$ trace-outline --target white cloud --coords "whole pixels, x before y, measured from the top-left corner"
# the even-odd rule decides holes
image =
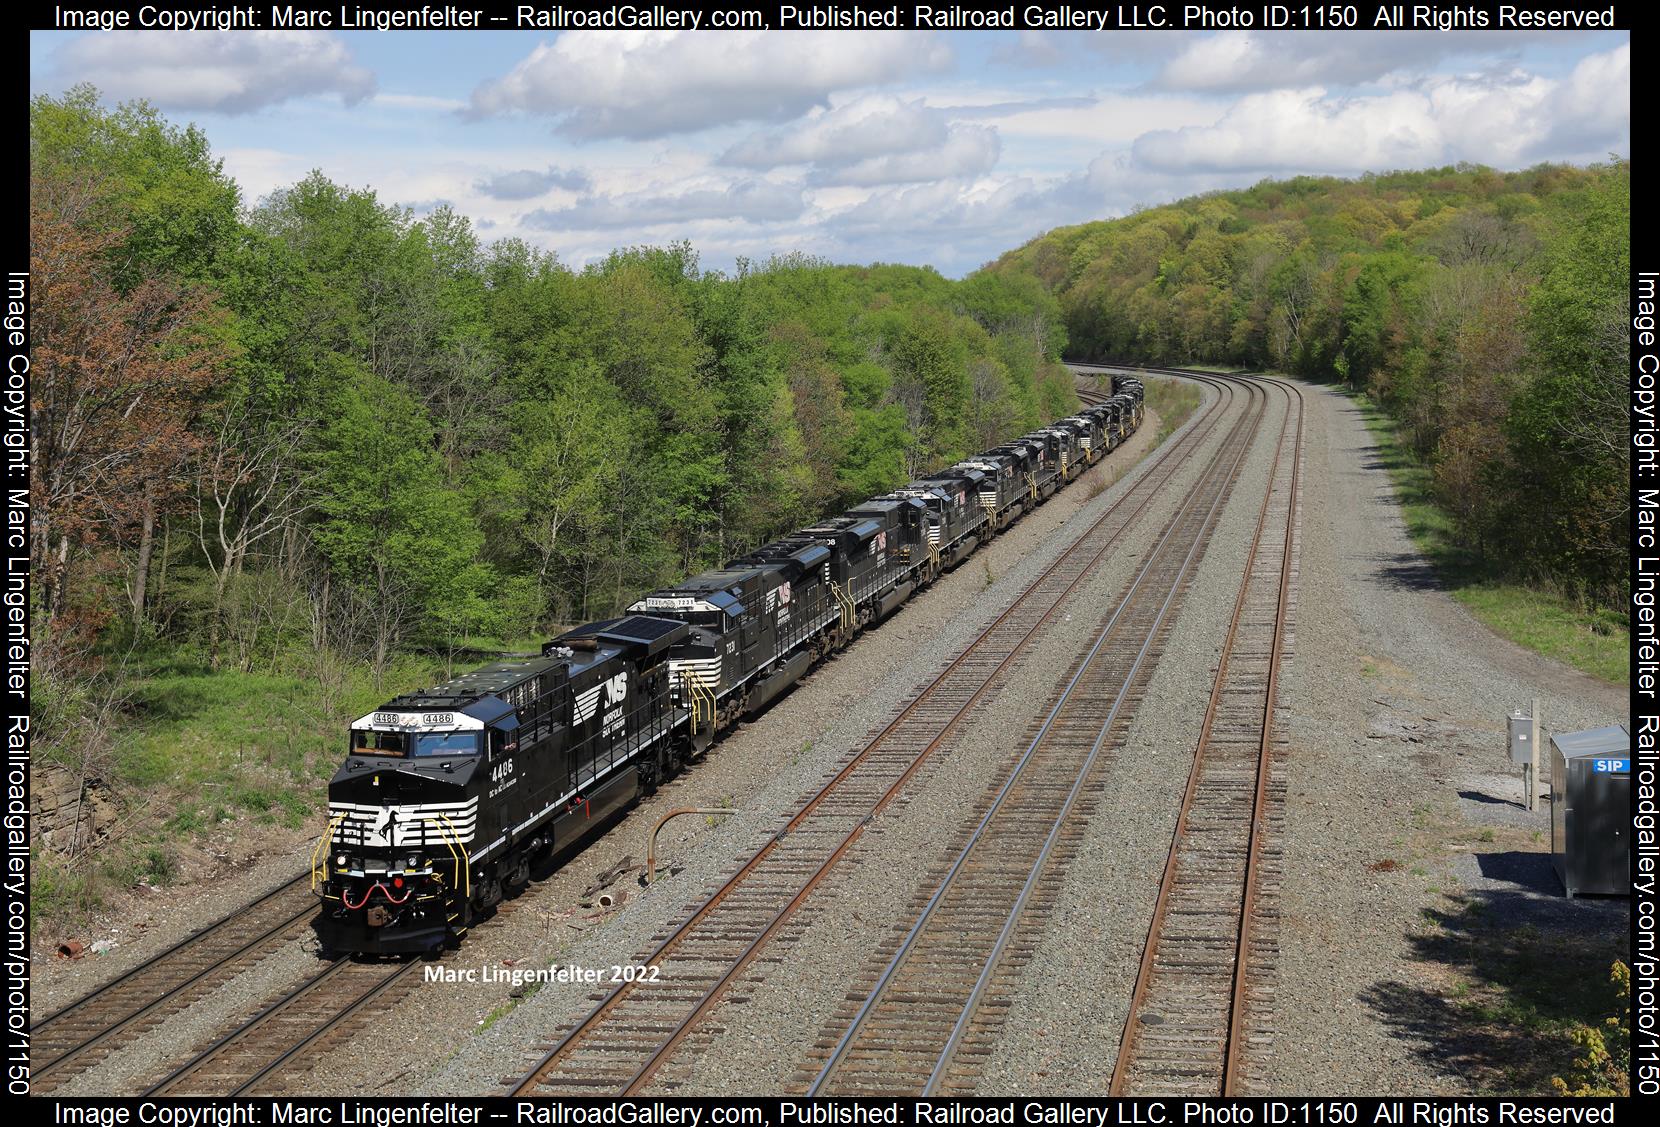
[[[1487,55],[1537,41],[1537,36],[1522,32],[1488,31],[1390,31],[1373,35],[1350,32],[1221,32],[1199,38],[1186,36],[1183,48],[1162,70],[1155,84],[1168,88],[1199,91],[1240,92],[1325,85],[1354,85],[1374,81],[1398,70],[1421,71],[1445,58],[1475,52]]]
[[[550,165],[546,170],[518,170],[500,173],[489,178],[477,181],[474,186],[480,192],[497,200],[525,200],[539,197],[556,188],[572,191],[584,191],[591,187],[590,177],[580,170],[564,170]]]
[[[1329,172],[1405,167],[1441,163],[1443,147],[1440,131],[1430,117],[1428,102],[1422,95],[1404,91],[1376,97],[1355,99],[1329,98],[1321,87],[1254,94],[1242,98],[1211,126],[1151,131],[1136,139],[1131,149],[1138,164],[1164,172],[1259,171],[1278,169]]]
[[[859,186],[910,183],[977,176],[991,170],[997,162],[1001,148],[996,130],[986,126],[954,124],[948,127],[944,141],[933,147],[869,158],[842,167],[817,170],[810,179],[813,184]]]
[[[1215,99],[1164,94],[1110,93],[1089,99],[1081,105],[1035,104],[1029,107],[1009,106],[999,115],[999,128],[1005,134],[1019,134],[1061,140],[1085,140],[1098,144],[1126,144],[1150,130],[1176,128],[1215,121],[1220,105]]]
[[[927,107],[922,100],[905,101],[886,95],[869,95],[824,111],[815,111],[798,124],[752,134],[725,152],[720,163],[763,170],[788,165],[812,165],[808,180],[815,186],[866,186],[936,180],[978,175],[994,167],[1001,149],[996,130],[986,126],[950,122],[942,111]]]
[[[239,148],[221,149],[215,154],[224,161],[225,170],[239,185],[245,203],[255,204],[277,189],[291,185],[305,176],[311,167],[304,156],[268,148]]]
[[[828,102],[834,92],[878,85],[944,68],[952,61],[949,50],[938,37],[867,32],[755,32],[708,34],[664,32],[576,32],[540,45],[504,77],[479,86],[471,96],[474,113],[492,114],[515,110],[557,117],[561,132],[580,138],[621,137],[643,139],[744,121],[789,119]]]
[[[827,110],[815,110],[800,122],[783,128],[753,133],[721,156],[722,163],[760,169],[807,163],[843,165],[878,156],[936,146],[945,141],[947,124],[941,114],[929,110],[921,100],[906,101],[887,95],[868,95]]]
[[[677,192],[648,191],[607,196],[590,194],[566,208],[533,210],[519,220],[525,227],[553,231],[648,227],[716,220],[739,220],[752,223],[776,222],[797,219],[807,209],[802,187],[747,179],[730,185],[713,184]]]
[[[1299,172],[1353,173],[1435,165],[1462,160],[1511,167],[1567,154],[1599,156],[1598,146],[1629,149],[1629,45],[1585,58],[1565,79],[1555,80],[1517,70],[1495,75],[1439,77],[1377,95],[1340,97],[1318,87],[1250,94],[1240,99],[1211,125],[1148,132],[1135,141],[1131,151],[1139,166],[1163,172],[1258,172],[1283,175]]]
[[[55,78],[65,85],[88,81],[113,100],[145,98],[164,108],[244,114],[305,96],[334,95],[350,106],[374,93],[377,81],[370,71],[356,64],[343,41],[327,33],[286,31],[99,33],[68,41],[55,55]]]
[[[1557,123],[1550,140],[1583,159],[1603,159],[1610,149],[1630,154],[1631,99],[1630,46],[1627,42],[1610,51],[1591,55],[1580,61],[1556,94]]]

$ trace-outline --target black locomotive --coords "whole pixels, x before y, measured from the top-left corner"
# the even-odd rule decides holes
[[[1141,382],[1115,376],[1113,396],[1072,416],[851,509],[633,603],[625,617],[581,626],[546,644],[538,656],[496,662],[429,690],[400,696],[351,724],[348,755],[329,784],[329,823],[313,855],[313,886],[323,903],[317,931],[330,950],[386,954],[431,952],[458,940],[479,915],[528,880],[534,863],[581,838],[709,747],[720,731],[778,698],[824,656],[842,647],[1120,444],[1142,422]]]

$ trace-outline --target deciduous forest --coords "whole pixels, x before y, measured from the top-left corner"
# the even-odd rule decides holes
[[[442,206],[421,216],[316,173],[260,201],[243,199],[198,129],[174,125],[143,103],[104,109],[92,88],[31,103],[31,261],[35,303],[32,405],[35,708],[42,750],[71,776],[45,838],[71,859],[86,848],[86,780],[98,780],[110,800],[177,804],[172,831],[197,830],[248,811],[270,813],[333,758],[345,722],[384,697],[565,625],[607,616],[639,595],[1075,408],[1056,299],[1031,277],[987,275],[955,283],[926,268],[837,266],[798,256],[704,272],[690,245],[625,249],[579,271],[515,239],[485,243],[465,218]],[[165,870],[165,849],[130,857],[129,869]],[[85,872],[72,866],[57,873],[78,896]]]
[[[839,266],[797,255],[705,271],[690,244],[623,249],[579,270],[517,239],[487,241],[447,206],[418,214],[317,173],[259,200],[244,199],[201,134],[140,103],[107,108],[84,86],[31,104],[33,706],[41,767],[35,891],[38,913],[93,906],[110,882],[167,878],[183,846],[243,818],[305,825],[348,720],[389,696],[570,624],[609,615],[643,593],[1069,411],[1077,401],[1059,356],[1272,367],[1361,390],[1397,419],[1464,551],[1483,566],[1606,607],[1624,598],[1629,165],[1500,172],[1470,166],[1342,180],[1304,178],[1205,196],[1047,234],[959,283],[923,267]]]
[[[1054,230],[998,260],[989,273],[1037,279],[1059,299],[1074,352],[1093,358],[1262,366],[1344,384],[1371,397],[1398,421],[1405,444],[1429,469],[1433,498],[1450,519],[1452,538],[1476,569],[1558,589],[1592,606],[1619,607],[1626,599],[1629,458],[1626,383],[1629,365],[1630,163],[1619,161],[1586,169],[1552,165],[1511,173],[1467,166],[1369,176],[1355,181],[1306,177],[1188,199],[1116,220]]]

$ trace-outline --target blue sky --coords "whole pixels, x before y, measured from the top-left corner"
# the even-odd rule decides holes
[[[130,32],[31,32],[30,90],[57,95],[76,82],[94,82],[111,102],[145,97],[176,121],[200,124],[250,203],[314,170],[421,212],[445,201],[472,219],[485,239],[517,235],[578,266],[619,246],[690,239],[710,268],[797,250],[839,261],[928,263],[956,277],[1054,226],[1117,215],[1195,193],[1303,173],[1343,175],[1469,161],[1510,169],[1548,160],[1582,163],[1630,153],[1629,33],[1427,32],[1270,33],[614,32]]]

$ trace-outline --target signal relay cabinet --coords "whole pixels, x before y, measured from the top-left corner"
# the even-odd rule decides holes
[[[1627,727],[1620,725],[1551,736],[1551,815],[1553,864],[1569,898],[1582,894],[1630,895],[1630,742]]]

